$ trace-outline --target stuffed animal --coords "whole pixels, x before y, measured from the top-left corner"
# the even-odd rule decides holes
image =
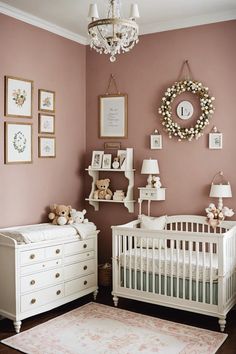
[[[53,204],[53,205],[49,206],[51,211],[48,216],[49,218],[52,222],[52,224],[57,225],[62,225],[71,224],[73,221],[72,217],[70,216],[71,208],[72,210],[71,206],[69,206]]]
[[[73,223],[87,223],[88,221],[89,220],[84,217],[86,213],[86,210],[84,209],[81,211],[77,211],[76,209],[72,209],[70,213],[71,218],[72,216]]]
[[[153,176],[152,179],[152,184],[154,188],[161,188],[162,184],[161,185],[160,177],[156,176]]]
[[[98,180],[96,181],[96,185],[98,189],[94,192],[94,199],[102,199],[109,200],[111,199],[113,194],[111,190],[109,189],[110,179],[106,178],[108,179],[104,179]]]

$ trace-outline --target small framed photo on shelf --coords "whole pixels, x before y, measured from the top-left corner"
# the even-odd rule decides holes
[[[39,158],[55,158],[56,156],[56,138],[54,137],[39,137],[38,144],[38,154]]]
[[[46,114],[39,113],[39,117],[38,130],[39,134],[55,134],[55,117],[54,115]]]
[[[103,157],[104,151],[93,151],[92,158],[91,168],[97,169],[102,168]]]
[[[5,116],[10,117],[17,117],[32,118],[33,94],[33,81],[25,79],[18,78],[10,76],[5,76]]]
[[[116,94],[112,95],[99,95],[99,136],[101,138],[127,138],[127,94]]]
[[[5,164],[28,163],[32,163],[32,123],[19,123],[5,122]]]
[[[158,130],[157,133],[155,130],[155,133],[151,135],[150,136],[150,148],[153,149],[162,149],[162,135],[158,134]]]
[[[222,149],[223,147],[223,134],[219,132],[212,132],[210,133],[209,134],[209,149]]]
[[[111,169],[111,167],[112,155],[110,154],[103,154],[102,164],[102,168],[105,169]]]
[[[43,89],[39,89],[38,94],[38,107],[39,111],[55,113],[55,92],[53,91]]]
[[[125,170],[126,164],[127,151],[125,150],[118,150],[117,153],[117,155],[119,159],[120,169]]]

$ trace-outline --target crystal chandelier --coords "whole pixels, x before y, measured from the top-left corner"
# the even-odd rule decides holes
[[[130,14],[129,19],[125,19],[121,18],[120,11],[120,0],[108,0],[108,11],[107,18],[99,19],[98,11],[96,4],[90,4],[89,13],[88,17],[92,20],[88,26],[88,32],[90,36],[90,47],[94,49],[99,53],[110,54],[110,61],[113,62],[116,60],[116,55],[122,53],[130,51],[138,41],[138,26],[135,20],[137,18],[139,18],[139,12],[137,4],[132,4],[130,10]]]

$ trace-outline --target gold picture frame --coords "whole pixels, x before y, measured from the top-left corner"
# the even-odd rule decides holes
[[[12,76],[5,76],[4,81],[5,85],[4,86],[4,114],[6,117],[21,118],[32,118],[33,112],[33,85],[34,85],[32,80],[25,79]]]
[[[41,158],[56,158],[56,138],[54,137],[45,136],[42,136],[38,137],[38,157]]]
[[[107,94],[105,95],[100,95],[99,98],[99,138],[128,138],[128,119],[127,115],[128,105],[128,94]]]
[[[54,135],[55,133],[55,115],[53,114],[39,113],[38,116],[38,133],[41,134]]]
[[[4,131],[5,148],[4,151],[4,163],[7,164],[33,163],[33,143],[32,141],[33,137],[32,127],[32,123],[5,122]]]
[[[55,91],[53,91],[45,89],[39,89],[38,92],[38,110],[42,112],[55,113]]]

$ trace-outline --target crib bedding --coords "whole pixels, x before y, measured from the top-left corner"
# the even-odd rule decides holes
[[[123,252],[120,255],[120,263],[122,267],[140,270],[144,272],[153,272],[153,268],[155,274],[159,274],[176,277],[197,279],[196,271],[198,268],[198,280],[215,281],[218,279],[218,258],[217,254],[212,254],[212,256],[208,253],[199,252],[197,258],[197,252],[192,251],[190,256],[188,251],[178,250],[179,255],[178,257],[176,249],[171,250],[170,248],[160,250],[156,249],[136,248],[126,252],[125,256]],[[173,251],[173,256],[171,262],[171,255]]]

